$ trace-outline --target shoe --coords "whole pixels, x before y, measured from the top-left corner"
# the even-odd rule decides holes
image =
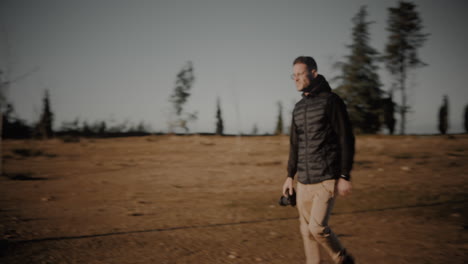
[[[346,250],[343,250],[342,255],[341,253],[339,264],[352,264],[356,263],[354,261],[354,257],[346,252]]]
[[[343,264],[354,264],[355,262],[354,263],[354,258],[350,255],[345,255],[341,261],[340,263]]]

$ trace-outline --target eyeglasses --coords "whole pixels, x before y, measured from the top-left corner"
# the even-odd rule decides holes
[[[300,73],[296,75],[295,74],[291,74],[290,77],[293,81],[294,80],[298,77],[308,73],[307,71]]]

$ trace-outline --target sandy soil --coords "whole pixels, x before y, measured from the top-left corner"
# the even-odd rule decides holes
[[[6,175],[0,178],[0,263],[240,263],[305,263],[296,208],[277,206],[282,184],[286,176],[288,137],[147,136],[149,137],[106,139],[83,139],[75,143],[65,143],[58,139],[43,141],[5,141],[3,147],[4,164]],[[356,160],[353,175],[354,192],[351,196],[338,198],[330,225],[359,263],[468,263],[468,197],[466,192],[468,185],[468,135],[450,136],[358,136]]]

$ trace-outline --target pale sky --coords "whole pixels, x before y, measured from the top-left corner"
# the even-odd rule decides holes
[[[77,117],[90,123],[99,120],[106,120],[110,126],[127,120],[135,124],[141,121],[150,124],[153,131],[167,132],[167,120],[172,107],[168,100],[174,88],[176,75],[188,60],[193,61],[195,78],[192,94],[184,108],[189,112],[198,111],[199,119],[188,126],[192,132],[215,132],[216,97],[220,97],[226,133],[250,133],[256,123],[260,133],[273,133],[277,116],[277,102],[281,101],[284,106],[283,118],[289,127],[291,110],[300,97],[289,77],[292,71],[292,61],[299,55],[313,56],[317,60],[319,72],[329,80],[341,73],[332,66],[350,52],[345,46],[351,43],[351,19],[363,4],[368,6],[369,20],[376,22],[370,26],[371,46],[382,52],[387,40],[386,22],[388,15],[387,7],[397,7],[397,1],[349,0],[300,1],[268,0],[191,0],[177,1],[109,0],[43,1],[0,0],[0,67],[9,69],[11,79],[34,70],[26,77],[12,84],[6,94],[19,116],[30,123],[38,120],[42,107],[42,99],[45,88],[50,91],[52,109],[55,114],[54,128],[60,128],[62,121],[72,121]],[[468,92],[463,77],[468,69],[468,37],[466,33],[468,2],[461,0],[437,1],[415,1],[425,27],[424,32],[432,34],[419,52],[420,58],[430,66],[412,71],[408,83],[409,102],[413,112],[408,116],[407,133],[437,133],[437,116],[444,94],[448,95],[450,106],[450,133],[463,133],[463,111],[468,102]],[[381,63],[380,75],[384,90],[388,90],[393,82]],[[396,92],[396,101],[400,102],[400,94]],[[339,84],[331,82],[332,89]]]

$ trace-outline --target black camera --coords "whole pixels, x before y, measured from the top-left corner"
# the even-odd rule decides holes
[[[279,201],[279,205],[284,206],[289,206],[287,205],[295,206],[296,204],[296,193],[293,187],[293,194],[291,195],[289,195],[289,189],[286,190],[286,192],[287,196],[281,196]]]

